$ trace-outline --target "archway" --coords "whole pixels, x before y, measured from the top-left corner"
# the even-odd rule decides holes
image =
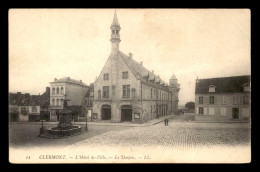
[[[121,119],[122,123],[124,121],[132,121],[132,106],[128,105],[122,105],[121,108]]]
[[[111,106],[109,105],[103,105],[101,109],[101,113],[102,111],[101,115],[102,113],[101,118],[103,120],[111,120]]]

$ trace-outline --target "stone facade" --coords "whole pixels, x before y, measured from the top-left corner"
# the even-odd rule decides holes
[[[240,120],[244,120],[249,121],[251,117],[251,103],[250,80],[250,76],[239,76],[235,77],[217,78],[209,79],[205,79],[197,80],[196,86],[195,103],[195,115],[196,113],[195,120],[212,121],[221,121]],[[198,88],[202,86],[202,89]]]
[[[170,87],[156,75],[145,68],[142,63],[139,63],[134,60],[132,54],[127,55],[119,51],[120,35],[120,26],[117,19],[116,13],[115,13],[113,22],[110,28],[111,30],[111,35],[112,51],[101,72],[94,84],[94,93],[93,116],[94,120],[110,120],[113,122],[121,122],[128,121],[136,123],[142,123],[160,116],[168,115],[178,110],[178,97],[179,85],[176,79],[174,84],[170,79],[171,87]]]
[[[63,109],[63,101],[65,98],[71,100],[67,102],[69,107],[70,106],[84,106],[84,99],[86,94],[88,90],[88,86],[81,81],[82,80],[78,81],[67,77],[58,80],[55,78],[53,82],[50,82],[50,108],[49,106],[50,113],[50,117],[52,121],[57,121],[58,119],[58,114],[61,109]]]

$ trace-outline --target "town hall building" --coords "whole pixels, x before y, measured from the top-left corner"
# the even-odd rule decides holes
[[[111,53],[100,74],[94,83],[93,119],[98,120],[109,120],[112,122],[122,122],[127,121],[137,123],[142,123],[155,118],[159,118],[161,116],[169,115],[178,111],[178,93],[180,89],[176,76],[173,74],[169,81],[169,85],[164,82],[159,76],[145,68],[141,62],[139,63],[133,59],[133,55],[130,53],[127,55],[119,50],[120,38],[120,30],[121,28],[117,18],[116,11],[111,26],[111,39],[110,39],[112,46]]]

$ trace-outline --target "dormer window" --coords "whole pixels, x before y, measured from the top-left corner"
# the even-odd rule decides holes
[[[210,85],[209,88],[209,92],[215,92],[215,86],[214,85]]]
[[[245,92],[249,92],[250,90],[250,88],[249,83],[248,85],[247,83],[242,86],[243,88],[244,93]]]

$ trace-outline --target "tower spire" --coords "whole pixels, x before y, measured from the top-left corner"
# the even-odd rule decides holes
[[[114,14],[113,23],[111,23],[115,25],[118,24],[118,20],[116,10],[116,8]]]

